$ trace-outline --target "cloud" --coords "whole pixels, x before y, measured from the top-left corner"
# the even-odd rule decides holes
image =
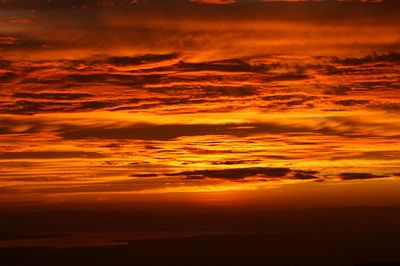
[[[0,69],[5,69],[11,66],[12,65],[12,61],[8,60],[1,60],[0,58]]]
[[[10,57],[16,51],[25,54],[41,54],[45,59],[47,54],[58,55],[67,54],[71,56],[78,50],[86,54],[116,54],[112,61],[117,64],[124,64],[132,59],[129,55],[142,52],[150,54],[179,52],[182,56],[195,52],[195,58],[224,59],[240,54],[242,56],[253,56],[257,54],[278,54],[296,52],[323,54],[333,50],[342,50],[346,56],[362,48],[367,51],[381,51],[389,49],[396,50],[399,44],[395,27],[398,20],[396,10],[399,4],[395,2],[372,5],[364,3],[346,3],[305,1],[298,3],[281,2],[275,3],[256,1],[239,0],[234,4],[213,5],[207,4],[195,4],[189,1],[179,0],[174,1],[156,0],[135,2],[127,1],[71,1],[61,0],[47,1],[9,0],[0,4],[2,8],[16,12],[35,10],[40,14],[28,23],[22,24],[14,31],[0,31],[1,36],[17,39],[14,43],[6,45],[5,50]],[[291,78],[306,78],[306,76],[292,73]],[[364,31],[355,31],[355,25],[361,25]],[[374,34],[380,34],[379,40],[369,38]],[[215,3],[230,2],[234,1],[214,0]],[[373,23],[375,27],[367,27]]]
[[[236,0],[188,0],[191,2],[203,4],[231,4],[236,3]]]
[[[368,63],[377,63],[381,62],[392,63],[400,63],[400,53],[395,51],[390,51],[392,52],[384,53],[375,53],[361,57],[338,58],[334,58],[334,62],[352,66],[360,65]]]
[[[213,86],[204,86],[206,87],[199,88],[197,89],[200,97],[219,97],[223,96],[228,97],[240,97],[253,96],[258,94],[258,90],[256,87],[252,86],[233,86],[229,87],[225,86],[221,87]]]
[[[92,101],[74,102],[74,103],[62,101],[62,102],[39,101],[19,100],[13,103],[3,106],[3,112],[13,114],[17,114],[21,115],[28,114],[49,113],[62,112],[73,112],[90,111],[112,107],[118,105],[118,103],[110,101]],[[65,98],[69,96],[64,95]],[[74,97],[73,95],[69,97]]]
[[[363,180],[367,179],[382,178],[386,177],[388,176],[377,175],[370,173],[343,173],[339,175],[342,180]]]
[[[76,100],[93,96],[92,94],[84,93],[35,93],[25,92],[21,92],[19,93],[15,93],[12,97],[19,98],[42,99],[61,100]]]
[[[225,123],[226,122],[212,123],[179,123],[153,124],[138,122],[133,122],[119,123],[115,121],[103,121],[100,123],[86,123],[81,120],[74,123],[71,121],[45,121],[41,119],[36,119],[28,120],[15,118],[2,119],[2,126],[0,130],[4,134],[38,133],[42,131],[50,132],[66,140],[110,139],[121,140],[174,140],[181,137],[200,136],[225,136],[246,137],[260,135],[279,135],[284,134],[299,135],[308,135],[310,134],[351,138],[379,136],[378,129],[386,130],[396,130],[391,126],[389,129],[386,124],[368,123],[360,121],[356,121],[342,117],[332,117],[322,120],[314,121],[310,119],[299,121],[280,121],[247,122]],[[371,124],[376,129],[372,132],[366,130]]]
[[[15,8],[27,8],[25,9],[34,8],[46,9],[61,8],[92,8],[111,7],[119,5],[121,6],[125,6],[133,4],[136,2],[140,2],[142,1],[130,0],[59,0],[55,1],[47,0],[37,0],[33,1],[27,0],[9,0],[1,3],[0,6]]]
[[[277,124],[278,123],[248,123],[236,124],[231,123],[227,124],[168,124],[164,125],[138,124],[121,127],[117,125],[110,127],[109,126],[97,127],[63,126],[58,132],[60,137],[68,140],[97,138],[100,139],[129,139],[152,140],[172,140],[180,137],[209,135],[227,135],[241,137],[262,134],[302,133],[307,133],[312,132],[327,135],[347,135],[351,136],[353,132],[344,132],[338,131],[333,128],[324,126],[316,128],[305,126]]]
[[[6,72],[4,73],[0,73],[0,82],[4,82],[5,83],[13,81],[18,78],[18,75],[16,73],[10,72]]]
[[[27,177],[15,177],[3,178],[2,176],[2,181],[18,182],[31,183],[36,183],[41,182],[39,183],[58,182],[70,182],[74,179],[69,176],[65,177],[61,177],[58,175],[55,176],[51,177],[52,176],[46,177],[37,177],[33,176]]]
[[[259,162],[262,160],[231,160],[227,161],[217,161],[211,163],[214,165],[235,165],[251,163]]]
[[[184,71],[210,71],[231,72],[264,72],[271,68],[269,66],[264,64],[260,64],[252,65],[245,61],[240,59],[227,59],[223,60],[205,62],[193,63],[181,61],[176,66],[179,70]]]
[[[165,125],[160,125],[143,124],[139,125],[134,125],[126,127],[118,127],[110,128],[106,127],[82,128],[65,128],[65,132],[60,132],[60,136],[66,139],[84,139],[89,138],[112,139],[130,139],[153,140],[171,140],[179,137],[186,136],[213,135],[240,134],[241,129],[235,130],[234,125],[205,125],[201,124],[193,125],[181,125],[177,124]]]
[[[145,64],[161,62],[165,61],[179,58],[179,54],[177,53],[170,53],[166,54],[149,54],[134,56],[120,56],[110,57],[105,60],[106,63],[111,64],[117,66],[132,66]]]
[[[190,94],[191,97],[185,100],[188,103],[192,103],[195,97],[198,98],[211,98],[216,99],[219,97],[238,97],[255,96],[259,94],[257,86],[245,85],[223,86],[225,85],[199,85],[195,85],[177,86],[170,86],[150,87],[146,88],[147,92],[170,95],[176,99],[177,99],[177,95],[184,93],[186,94]],[[197,79],[203,79],[201,76]],[[161,102],[167,102],[165,99]]]
[[[13,97],[18,98],[40,99],[59,100],[77,100],[93,96],[92,94],[75,92],[77,93],[70,92],[66,93],[57,93],[53,92],[45,93],[36,93],[24,92],[14,93]]]
[[[361,104],[361,99],[344,100],[333,98],[321,97],[314,91],[289,90],[296,81],[300,87],[307,82],[315,82],[314,77],[310,73],[321,70],[325,66],[306,64],[302,65],[279,62],[272,56],[264,56],[208,61],[189,62],[176,53],[159,53],[123,57],[104,55],[97,55],[93,57],[69,60],[11,62],[15,71],[7,71],[15,75],[9,87],[3,91],[11,98],[0,106],[0,112],[21,115],[25,114],[63,112],[76,112],[100,110],[115,111],[162,110],[174,110],[190,113],[199,105],[218,112],[231,110],[245,109],[251,107],[267,112],[281,110],[313,108],[315,104],[331,102],[344,106],[349,106],[356,101]],[[352,89],[348,86],[342,85],[323,84],[315,87],[329,95],[342,95],[351,93]],[[226,97],[237,98],[248,97],[250,101],[230,105],[226,105]],[[120,95],[110,90],[113,86],[118,87]],[[309,81],[293,78],[292,74],[301,76]],[[141,64],[149,63],[146,67],[135,67]],[[286,88],[278,91],[274,88],[283,86]],[[17,92],[11,89],[12,85],[17,87]],[[376,103],[370,108],[378,108]],[[115,64],[123,67],[114,68]],[[128,97],[134,94],[135,98]],[[34,85],[35,91],[31,91]]]
[[[320,171],[306,170],[295,170],[294,179],[306,180],[313,179],[319,179],[319,177],[315,175],[320,173],[318,172]]]
[[[310,78],[310,76],[306,74],[299,72],[286,72],[288,73],[284,73],[273,76],[271,79],[273,81],[297,80],[301,80]]]
[[[46,41],[40,37],[30,33],[19,33],[21,32],[11,33],[14,35],[6,36],[1,36],[2,35],[2,31],[0,31],[0,46],[0,50],[4,51],[11,50],[26,50],[37,49],[42,50],[46,48],[50,43],[55,45],[55,41]]]
[[[255,177],[269,180],[282,179],[294,179],[303,180],[314,179],[318,179],[318,177],[314,175],[319,173],[318,171],[300,170],[293,170],[289,168],[258,167],[248,167],[244,168],[233,168],[225,169],[203,170],[199,170],[187,171],[165,174],[168,176],[184,176],[188,179],[204,179],[208,178],[213,179],[236,180],[242,180],[251,177]]]
[[[354,159],[373,160],[383,160],[387,161],[394,160],[398,160],[399,157],[400,159],[400,153],[399,151],[387,150],[375,150],[377,151],[372,151],[362,152],[355,154],[352,152],[348,155],[339,155],[331,157],[331,160],[345,160]]]
[[[262,99],[267,101],[272,100],[289,100],[301,98],[308,97],[304,95],[292,94],[276,94],[272,95],[264,96]]]
[[[386,102],[382,103],[374,103],[367,106],[373,109],[378,109],[390,112],[399,112],[400,110],[400,102]]]
[[[137,174],[131,175],[131,177],[146,178],[154,177],[158,177],[160,175],[158,174],[150,173],[152,174]]]
[[[274,95],[270,95],[262,97],[263,100],[268,101],[272,101],[275,103],[284,104],[288,106],[300,105],[318,98],[317,96],[308,95],[296,94],[272,94]]]
[[[168,176],[186,176],[186,178],[191,179],[218,178],[216,179],[244,179],[248,177],[252,177],[275,178],[284,177],[292,171],[288,168],[277,168],[255,167],[250,167],[248,168],[236,168],[232,169],[210,170],[202,170],[186,171],[175,173],[168,174]]]
[[[34,152],[22,151],[17,152],[0,152],[0,160],[5,160],[28,159],[57,159],[80,158],[104,158],[105,156],[101,154],[94,152],[72,151],[38,151]]]
[[[0,117],[0,135],[3,134],[11,134],[20,133],[31,134],[41,132],[45,126],[43,122],[41,121],[28,121],[11,118]],[[20,130],[18,129],[23,128]]]
[[[323,92],[326,94],[331,95],[346,95],[352,91],[351,87],[344,85],[339,85],[335,86],[327,86],[325,87]]]
[[[358,100],[352,99],[349,99],[345,100],[341,100],[335,101],[335,104],[346,106],[350,106],[363,105],[367,104],[371,101],[367,100]]]

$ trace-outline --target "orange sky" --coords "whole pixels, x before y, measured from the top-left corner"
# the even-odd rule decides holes
[[[10,0],[0,4],[0,206],[104,203],[115,206],[138,202],[155,204],[248,205],[276,208],[291,206],[380,205],[399,206],[400,148],[400,58],[399,1],[390,1],[375,3],[323,1],[319,2],[217,1],[172,1],[167,5],[162,1],[38,1]]]

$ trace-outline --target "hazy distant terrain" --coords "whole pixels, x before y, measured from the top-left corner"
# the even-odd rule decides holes
[[[0,249],[1,257],[21,265],[74,265],[78,262],[84,265],[123,265],[133,263],[140,265],[273,265],[354,265],[370,262],[393,262],[400,261],[397,242],[400,237],[400,209],[392,208],[345,208],[343,209],[317,209],[290,211],[271,211],[255,213],[198,214],[166,215],[148,215],[144,214],[97,212],[57,212],[21,214],[2,214],[1,227],[4,235],[8,233],[8,242],[12,245],[10,232],[14,232],[16,240],[21,237],[21,232],[32,232],[44,234],[54,233],[89,232],[153,232],[168,231],[177,233],[190,231],[198,236],[169,237],[162,239],[155,238],[129,241],[129,239],[115,239],[115,246],[70,248],[33,248]],[[207,230],[221,233],[219,234],[206,234]],[[232,231],[245,232],[233,234]]]

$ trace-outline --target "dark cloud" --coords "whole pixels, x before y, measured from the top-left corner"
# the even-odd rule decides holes
[[[201,4],[232,4],[236,3],[237,0],[188,0],[188,1]],[[239,1],[240,3],[240,0]]]
[[[373,173],[343,173],[339,175],[342,180],[358,180],[380,178],[386,177],[386,176],[371,174]]]
[[[30,182],[34,183],[39,182],[46,182],[44,183],[51,182],[69,182],[73,180],[74,179],[69,176],[67,177],[60,177],[60,175],[56,175],[58,176],[42,177],[19,177],[1,178],[2,181],[21,182]]]
[[[288,106],[291,106],[300,105],[318,98],[317,96],[306,95],[298,94],[274,94],[276,95],[271,95],[262,97],[263,100],[268,101],[275,101],[275,103],[279,103],[284,104]]]
[[[103,109],[108,107],[112,107],[118,105],[118,103],[105,101],[91,101],[87,102],[83,102],[79,104],[81,105],[73,110],[74,111],[88,111],[92,110]]]
[[[128,73],[121,74],[111,73],[100,73],[96,74],[92,73],[87,74],[71,74],[66,76],[65,79],[70,82],[81,83],[105,84],[109,84],[127,86],[136,86],[141,87],[147,84],[161,84],[165,82],[182,81],[178,78],[168,78],[167,76],[160,74],[133,75]]]
[[[345,69],[337,68],[337,67],[330,65],[326,65],[324,66],[320,66],[321,69],[322,67],[322,73],[328,75],[340,75],[345,73],[348,71]]]
[[[306,170],[293,170],[289,168],[256,167],[248,167],[244,168],[217,169],[213,170],[200,170],[186,171],[175,173],[170,173],[165,175],[170,176],[184,176],[188,179],[203,179],[207,178],[214,179],[239,180],[245,179],[249,177],[254,177],[270,179],[297,179],[302,180],[315,179],[319,179],[315,175],[319,173],[318,171]]]
[[[19,100],[9,106],[9,108],[3,108],[6,109],[8,113],[17,114],[33,114],[38,113],[41,111],[43,111],[51,109],[55,106],[61,107],[57,103],[43,102],[23,101]],[[62,111],[64,109],[57,108],[58,111]]]
[[[282,81],[289,80],[287,81],[294,80],[301,80],[310,78],[310,76],[306,74],[299,72],[288,72],[286,73],[282,73],[274,76],[269,80],[276,81]]]
[[[104,62],[117,66],[131,66],[144,64],[160,62],[173,59],[177,59],[180,55],[177,53],[170,53],[168,54],[148,54],[136,56],[130,56],[132,57],[127,56],[115,57],[110,57]]]
[[[158,7],[161,11],[175,12],[168,18],[172,18],[180,8],[186,8],[185,13],[180,15],[188,17],[197,15],[195,11],[200,9],[202,14],[208,11],[210,17],[221,15],[221,11],[228,12],[227,16],[232,17],[242,10],[243,16],[248,17],[260,18],[266,14],[272,17],[277,18],[281,17],[286,18],[292,15],[293,19],[299,19],[307,14],[313,19],[324,19],[330,21],[336,19],[355,18],[362,17],[373,14],[379,18],[384,18],[385,14],[390,17],[396,14],[396,9],[399,5],[397,1],[386,0],[372,4],[365,1],[331,1],[321,1],[317,3],[310,1],[300,1],[296,2],[280,1],[242,0],[170,0],[167,2],[164,0],[55,0],[51,1],[47,0],[8,0],[0,3],[0,7],[5,8],[15,8],[28,10],[35,9],[77,9],[100,8],[120,7],[130,11],[140,9],[133,14],[139,15],[144,11],[148,11]],[[198,2],[207,3],[234,3],[229,5],[199,5]]]
[[[315,175],[320,173],[318,172],[320,171],[306,170],[295,170],[294,177],[294,179],[308,180],[309,179],[317,179],[319,178]]]
[[[0,51],[1,50],[5,51],[11,49],[15,50],[34,49],[39,49],[43,50],[51,44],[52,45],[58,43],[55,41],[49,41],[33,35],[27,32],[23,33],[16,33],[11,36],[1,36],[2,35],[2,31],[0,31]],[[4,39],[7,39],[11,41],[4,41]],[[3,42],[1,42],[1,39],[3,39]],[[1,4],[0,2],[0,6],[1,8]]]
[[[32,8],[86,8],[93,7],[91,8],[98,7],[110,7],[118,5],[126,6],[136,2],[131,0],[56,0],[52,1],[46,0],[37,0],[33,1],[25,0],[9,0],[0,4],[0,6],[8,7],[21,8],[27,8],[25,9]]]
[[[151,173],[149,174],[137,174],[131,175],[131,177],[146,178],[157,177],[160,175],[158,174]]]
[[[185,171],[176,173],[168,174],[168,176],[186,176],[186,178],[191,179],[217,178],[218,179],[244,179],[248,177],[256,176],[266,178],[277,178],[284,177],[292,171],[288,168],[278,168],[256,167],[252,167],[250,168],[223,169],[219,170],[203,170]]]
[[[367,132],[359,133],[358,130],[368,124],[358,122],[332,118],[331,122],[343,125],[343,127],[333,127],[329,125],[330,123],[323,122],[313,125],[289,124],[282,124],[275,122],[245,123],[207,124],[148,124],[144,123],[125,125],[112,124],[98,125],[83,125],[59,122],[50,123],[54,129],[51,131],[66,140],[91,139],[111,139],[164,140],[172,140],[181,137],[189,136],[220,135],[242,137],[267,134],[306,134],[311,133],[315,134],[339,136],[352,138],[355,137],[364,137],[371,136]],[[2,119],[0,126],[0,132],[3,134],[16,134],[14,128],[21,128],[22,125],[26,130],[22,131],[18,130],[18,134],[27,133],[37,133],[42,131],[49,127],[49,123],[39,120]]]
[[[105,73],[101,73],[99,74],[71,74],[67,76],[66,75],[66,79],[72,82],[85,83],[102,83],[113,80],[122,81],[128,81],[132,79],[131,75],[111,74]]]
[[[220,161],[212,162],[213,165],[236,165],[250,163],[260,162],[262,160],[230,160],[226,161]]]
[[[150,92],[176,96],[176,95],[184,92],[188,94],[190,93],[191,97],[213,97],[211,98],[224,96],[229,97],[241,97],[257,95],[259,91],[256,86],[242,85],[244,86],[221,86],[211,85],[207,86],[201,85],[193,85],[191,86],[179,86],[148,88],[146,89]],[[203,77],[199,77],[199,79],[203,79]]]
[[[11,66],[12,65],[12,61],[6,60],[1,60],[0,58],[0,69],[5,69]]]
[[[262,99],[267,101],[272,100],[291,100],[295,98],[304,97],[304,95],[292,94],[277,94],[275,95],[271,95],[263,97],[262,98]]]
[[[396,89],[400,89],[400,84],[397,84],[395,78],[392,82],[389,78],[389,80],[373,81],[365,81],[360,82],[357,84],[358,86],[363,88],[367,88],[371,90],[379,90],[391,88]]]
[[[204,87],[199,91],[200,95],[198,96],[207,97],[219,97],[223,96],[230,97],[243,97],[257,95],[258,91],[257,87],[251,86],[240,86],[232,87],[234,86],[228,87],[216,87],[210,86],[208,87]]]
[[[18,75],[16,73],[10,72],[6,72],[4,73],[0,73],[0,82],[4,82],[5,83],[13,81],[18,78]]]
[[[369,103],[371,101],[367,100],[358,100],[352,99],[348,99],[346,100],[341,100],[335,101],[335,104],[346,106],[347,106],[364,105]]]
[[[208,135],[215,135],[238,134],[239,132],[233,128],[236,125],[204,125],[200,124],[196,125],[159,125],[143,124],[141,125],[134,125],[129,127],[111,128],[96,127],[92,128],[66,128],[65,132],[60,132],[61,137],[65,139],[82,139],[89,138],[112,139],[131,139],[154,140],[171,140],[180,137],[185,136]]]
[[[212,71],[233,72],[263,72],[267,71],[270,67],[264,64],[252,65],[245,61],[240,59],[228,59],[224,60],[214,61],[208,62],[192,63],[180,61],[176,66],[182,71]]]
[[[55,102],[37,102],[24,100],[20,100],[10,104],[4,106],[2,111],[3,113],[18,114],[34,114],[47,111],[58,112],[67,111],[65,110],[69,109],[69,105]]]
[[[378,109],[383,110],[390,112],[399,112],[400,110],[400,103],[398,102],[387,102],[385,103],[377,103],[369,105],[370,108]]]
[[[101,154],[94,152],[72,151],[44,151],[34,152],[23,151],[19,152],[0,152],[0,160],[6,160],[29,159],[58,159],[79,158],[101,158],[106,157]]]
[[[0,116],[0,134],[15,134],[14,128],[19,127],[22,125],[28,125],[28,128],[24,130],[18,132],[21,133],[28,134],[41,132],[45,126],[43,122],[41,121],[29,121],[14,119],[8,118],[4,118]]]
[[[20,100],[15,102],[11,104],[7,104],[3,106],[0,112],[21,115],[30,114],[64,112],[73,112],[90,111],[112,107],[119,105],[119,102],[109,101],[97,101],[69,102],[65,102],[65,97],[73,98],[73,95],[69,96],[64,95],[59,97],[64,101],[57,102]],[[55,101],[55,98],[51,99]],[[51,97],[55,96],[53,94]]]
[[[241,124],[224,124],[220,125],[200,124],[190,124],[186,125],[182,124],[155,125],[149,124],[138,124],[130,126],[120,127],[116,126],[111,128],[106,126],[104,127],[85,127],[65,126],[59,131],[59,135],[65,139],[86,139],[90,138],[109,139],[130,139],[153,140],[170,140],[186,136],[217,135],[248,136],[259,134],[298,133],[313,132],[328,135],[347,135],[351,136],[353,132],[341,132],[329,127],[322,127],[314,129],[304,126],[285,125],[272,123],[245,123]]]
[[[324,93],[330,95],[347,95],[352,90],[351,87],[344,85],[340,85],[336,86],[327,86],[327,88],[324,88]]]
[[[363,152],[356,154],[336,156],[331,157],[331,160],[343,160],[354,159],[375,160],[396,160],[400,157],[400,153],[399,151],[387,150],[383,150],[381,151],[371,151]]]
[[[307,180],[310,179],[318,179],[318,177],[314,175],[309,174],[297,173],[294,175],[295,179]]]
[[[42,99],[61,100],[76,100],[93,96],[92,94],[84,93],[35,93],[25,92],[21,92],[19,93],[15,93],[12,97],[19,98]]]
[[[58,0],[48,1],[8,0],[0,3],[1,8],[8,9],[36,10],[40,15],[25,25],[25,29],[8,37],[16,39],[15,43],[4,48],[11,54],[14,50],[30,52],[38,50],[53,52],[80,49],[93,53],[108,53],[112,51],[126,51],[130,48],[152,54],[162,51],[176,51],[184,53],[191,51],[207,51],[214,50],[222,53],[215,58],[226,58],[234,53],[240,53],[247,56],[259,53],[290,52],[291,49],[304,51],[303,45],[293,38],[303,39],[304,46],[314,46],[325,29],[318,33],[304,31],[308,35],[299,34],[298,28],[304,28],[299,23],[291,26],[297,30],[289,30],[283,26],[281,30],[265,26],[270,22],[283,21],[291,23],[300,21],[304,23],[330,24],[339,27],[343,24],[367,26],[371,23],[382,26],[396,25],[398,15],[395,11],[399,6],[398,2],[382,3],[374,5],[358,2],[346,3],[305,1],[294,3],[287,1],[270,3],[261,1],[238,1],[238,5],[199,5],[183,0],[167,1],[162,0],[138,1],[121,1]],[[363,38],[353,46],[368,46],[368,50],[382,50],[389,45],[394,49],[398,42],[384,38],[378,43]],[[247,63],[229,67],[226,71],[264,71],[269,65],[255,65]],[[119,65],[146,62],[148,57],[140,58],[119,56],[110,58],[110,62]],[[247,25],[247,29],[235,24],[242,21],[261,21],[266,30]],[[291,73],[275,78],[305,79],[306,75]],[[340,42],[335,45],[347,50],[350,44]],[[212,23],[218,27],[202,25],[196,28],[198,22]],[[330,47],[332,42],[320,43],[316,46]],[[271,47],[265,41],[271,40]],[[94,9],[90,7],[105,7]],[[329,29],[326,34],[329,39]],[[185,23],[189,27],[182,27]],[[190,65],[183,65],[190,69]]]
[[[400,63],[400,54],[399,52],[391,51],[393,52],[385,53],[376,53],[362,57],[356,58],[335,58],[333,61],[337,63],[341,63],[341,64],[354,66],[369,63],[377,63],[381,62],[394,63]]]
[[[176,94],[169,92],[169,89],[159,89],[155,90],[172,96],[166,97],[162,95],[162,97],[132,98],[113,95],[108,99],[86,101],[85,97],[96,98],[95,94],[89,93],[17,93],[12,96],[15,100],[14,102],[4,102],[0,107],[0,113],[18,114],[22,115],[27,114],[64,112],[75,112],[90,111],[102,109],[106,109],[109,111],[134,110],[141,110],[155,108],[165,108],[169,106],[190,105],[217,102],[221,100],[217,97],[239,97],[252,96],[256,94],[256,90],[252,87],[243,86],[245,87],[225,87],[221,88],[205,87],[198,90],[190,91],[192,96],[175,96]]]

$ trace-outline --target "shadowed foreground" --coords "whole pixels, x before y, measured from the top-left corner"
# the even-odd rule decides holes
[[[88,231],[95,224],[91,231],[102,232],[113,230],[131,231],[162,231],[165,226],[176,232],[190,230],[199,235],[191,237],[182,237],[158,239],[126,240],[115,240],[115,245],[109,246],[70,248],[31,247],[27,248],[0,248],[0,255],[3,265],[178,265],[298,265],[351,266],[356,265],[375,266],[382,265],[391,266],[400,265],[400,256],[398,242],[400,235],[399,225],[400,211],[394,208],[349,208],[347,209],[320,209],[297,211],[273,211],[256,213],[216,214],[158,215],[152,215],[120,213],[90,213],[66,212],[26,214],[15,214],[1,215],[5,218],[0,222],[3,229],[15,233],[15,239],[22,238],[21,232],[22,226],[42,237],[46,237],[45,229],[67,234],[73,231]],[[25,224],[26,219],[21,219],[21,215],[30,215],[32,223]],[[221,233],[212,235],[203,233],[209,229]],[[227,231],[241,232],[253,232],[232,234]],[[65,222],[75,219],[75,224]],[[58,223],[62,218],[65,223]],[[8,239],[12,238],[9,233]]]
[[[368,263],[364,264],[342,263],[346,261],[359,261],[363,258],[375,259],[386,258],[395,258],[399,248],[393,242],[390,249],[380,236],[374,236],[373,240],[361,235],[353,235],[351,239],[341,236],[338,242],[332,242],[335,236],[321,237],[309,237],[302,235],[278,235],[252,234],[250,235],[203,236],[188,238],[175,238],[159,240],[147,240],[133,241],[128,245],[105,247],[54,249],[50,248],[36,248],[2,249],[0,253],[3,261],[7,261],[7,265],[335,265],[396,266],[400,263]],[[376,250],[371,252],[371,248]]]

